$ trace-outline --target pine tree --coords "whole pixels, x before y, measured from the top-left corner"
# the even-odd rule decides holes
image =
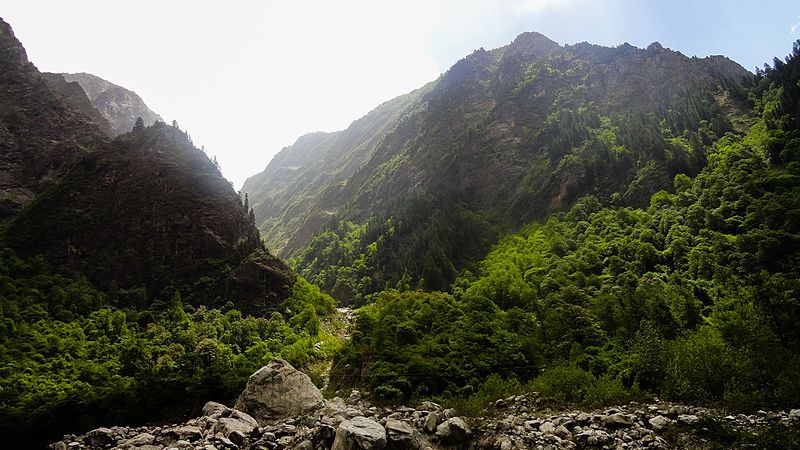
[[[132,132],[140,132],[144,130],[144,123],[142,117],[137,117],[135,124],[132,130]]]

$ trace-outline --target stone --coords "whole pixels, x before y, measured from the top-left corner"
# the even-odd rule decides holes
[[[381,425],[374,421],[362,416],[346,420],[339,425],[331,450],[379,450],[386,447],[387,439],[386,431]]]
[[[258,425],[238,418],[220,418],[215,425],[215,431],[228,438],[233,433],[237,432],[248,436]]]
[[[155,440],[155,436],[149,433],[145,432],[146,433],[141,433],[126,441],[125,442],[126,445],[136,447],[140,447],[146,445],[152,445]]]
[[[649,419],[648,423],[652,429],[658,431],[663,429],[672,423],[673,421],[664,416],[660,415]]]
[[[211,416],[217,414],[222,414],[228,412],[229,408],[222,404],[217,402],[209,401],[204,406],[202,409],[203,416]]]
[[[545,434],[554,434],[556,428],[555,424],[549,421],[542,423],[539,427],[539,431]]]
[[[416,450],[422,448],[423,439],[419,431],[418,431],[407,422],[393,419],[386,420],[385,428],[387,436],[387,448],[401,450]]]
[[[229,439],[235,444],[240,447],[245,443],[246,439],[246,435],[240,431],[238,430],[234,430],[225,436]]]
[[[791,409],[789,413],[789,419],[791,420],[800,421],[800,409]]]
[[[325,405],[323,396],[307,375],[297,370],[286,361],[279,358],[275,358],[251,376],[235,405],[235,409],[245,412],[257,420],[260,425],[264,425],[273,420],[297,415],[320,409]]]
[[[631,426],[633,422],[630,416],[618,412],[603,417],[601,419],[604,427],[609,429],[613,429],[626,428]]]
[[[568,439],[572,438],[572,435],[570,431],[563,425],[558,425],[555,429],[552,434],[559,437],[563,439]]]
[[[197,426],[178,426],[167,430],[162,434],[171,442],[175,442],[180,440],[184,440],[189,442],[193,442],[201,438],[202,438],[202,432]]]
[[[434,433],[435,432],[440,420],[439,414],[435,411],[431,411],[426,417],[424,423],[424,430],[430,433]]]
[[[682,414],[677,417],[678,422],[684,424],[688,425],[692,425],[698,422],[699,421],[699,417],[695,415],[691,414]]]
[[[356,404],[360,402],[362,398],[360,391],[353,389],[347,399],[346,398],[346,403],[351,405]]]
[[[102,427],[89,431],[84,438],[84,442],[91,447],[104,448],[113,444],[116,440],[114,436],[114,432],[108,428]]]
[[[449,444],[455,444],[465,442],[471,435],[471,430],[464,420],[458,417],[453,417],[448,419],[437,427],[435,435],[444,443]]]

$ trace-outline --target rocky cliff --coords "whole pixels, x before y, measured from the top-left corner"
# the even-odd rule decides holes
[[[136,93],[91,74],[85,73],[79,73],[71,74],[66,73],[62,74],[47,74],[53,77],[61,77],[68,83],[77,83],[86,94],[92,105],[108,123],[113,136],[131,131],[137,118],[141,117],[146,125],[152,125],[155,121],[164,121],[158,114],[152,111]]]
[[[29,62],[24,48],[15,37],[10,26],[0,19],[0,221],[6,221],[32,202],[37,195],[58,184],[76,163],[84,156],[106,142],[105,134],[82,111],[72,108],[52,92],[34,65]]]
[[[185,132],[159,122],[149,127],[111,139],[102,131],[105,119],[92,112],[72,82],[63,82],[58,90],[27,59],[24,48],[14,36],[10,26],[0,20],[0,219],[10,220],[5,241],[23,255],[42,255],[57,269],[74,276],[86,276],[103,289],[145,287],[153,300],[180,292],[189,303],[214,305],[233,300],[244,312],[257,313],[270,308],[288,296],[296,277],[285,265],[262,248],[258,232],[231,185],[203,152],[193,146]],[[95,102],[117,88],[92,76],[79,76],[79,80],[94,80],[88,91],[96,92]],[[109,113],[105,112],[113,131],[121,122]],[[129,109],[130,115],[142,113]]]

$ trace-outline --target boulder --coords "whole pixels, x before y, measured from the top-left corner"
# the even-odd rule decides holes
[[[100,427],[89,432],[85,435],[84,442],[91,447],[100,448],[104,448],[111,445],[115,442],[114,432],[110,428]]]
[[[331,450],[379,450],[385,448],[387,441],[387,437],[386,432],[382,426],[376,422],[363,416],[345,420],[339,425]]]
[[[609,415],[602,417],[602,422],[605,428],[612,429],[617,429],[630,427],[634,423],[631,417],[627,415],[620,413],[614,413]]]
[[[202,438],[202,432],[197,426],[182,426],[174,427],[164,431],[162,434],[165,442],[175,442],[182,440],[189,442],[193,442],[201,438]]]
[[[659,431],[663,429],[672,423],[672,420],[662,415],[658,415],[658,416],[651,418],[648,422],[653,430]]]
[[[460,417],[454,417],[447,420],[438,426],[435,434],[444,444],[455,444],[465,442],[471,435],[471,431],[467,424]]]
[[[423,448],[424,438],[421,433],[408,423],[404,421],[392,419],[388,419],[385,424],[385,428],[387,436],[387,448],[394,450],[415,450]]]
[[[215,430],[230,440],[230,435],[235,432],[240,433],[245,436],[249,435],[259,424],[254,418],[247,414],[234,409],[229,417],[221,418],[216,422]],[[232,438],[231,440],[235,442]]]
[[[244,412],[255,418],[259,424],[264,425],[271,421],[297,415],[316,410],[324,406],[324,399],[319,389],[315,386],[307,375],[297,370],[286,361],[276,357],[250,377],[245,388],[239,397],[234,408]]]
[[[432,411],[426,416],[424,423],[424,428],[427,432],[431,433],[435,432],[437,427],[439,423],[439,416],[436,411]]]
[[[204,416],[212,416],[215,414],[222,414],[230,410],[226,406],[220,403],[209,401],[203,406],[202,411]]]

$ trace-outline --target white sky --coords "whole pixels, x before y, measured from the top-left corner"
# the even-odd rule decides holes
[[[209,155],[216,155],[226,176],[239,188],[246,178],[261,171],[276,152],[309,131],[342,129],[381,103],[436,78],[457,60],[480,47],[488,49],[504,45],[523,31],[540,31],[561,44],[585,41],[613,46],[626,41],[641,47],[655,41],[689,55],[727,54],[750,70],[775,56],[786,56],[798,34],[795,25],[800,9],[790,1],[764,3],[747,1],[546,0],[260,1],[205,2],[172,0],[120,2],[93,0],[6,0],[0,10],[0,16],[11,24],[32,60],[42,72],[88,72],[137,92],[166,122],[177,120],[181,128],[188,130],[197,146],[204,145]]]

